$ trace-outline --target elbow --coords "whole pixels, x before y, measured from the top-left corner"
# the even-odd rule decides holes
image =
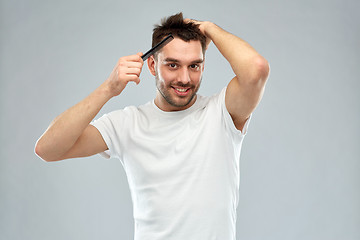
[[[267,60],[261,56],[258,56],[254,58],[252,66],[253,66],[251,77],[249,77],[249,81],[257,85],[265,85],[266,82],[268,78],[270,70],[270,68],[269,64]]]
[[[261,79],[264,79],[266,81],[269,75],[270,69],[269,63],[268,62],[265,58],[261,57],[261,59],[258,59],[257,62],[257,67],[261,77]]]
[[[41,143],[40,139],[36,142],[35,146],[34,151],[37,156],[41,159],[46,162],[52,162],[57,160],[55,159],[53,159],[49,157],[45,149],[44,150],[44,146]]]
[[[37,156],[41,159],[46,162],[50,162],[49,159],[46,158],[42,147],[40,143],[39,145],[39,140],[38,140],[35,145],[34,151]]]

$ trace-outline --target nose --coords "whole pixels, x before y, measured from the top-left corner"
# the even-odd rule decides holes
[[[178,81],[182,83],[183,84],[188,84],[190,81],[190,77],[189,70],[186,68],[181,68],[179,72],[178,70]]]

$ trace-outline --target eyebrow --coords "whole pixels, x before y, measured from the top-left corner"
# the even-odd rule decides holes
[[[167,58],[162,62],[167,62],[180,63],[180,60],[173,58]],[[191,64],[202,63],[203,63],[204,60],[202,59],[198,59],[193,61],[192,60]]]

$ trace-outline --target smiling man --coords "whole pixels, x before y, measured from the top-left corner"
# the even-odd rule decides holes
[[[165,111],[172,111],[183,110],[191,106],[196,101],[196,94],[200,86],[202,75],[204,68],[204,55],[200,41],[190,40],[186,42],[180,38],[176,38],[166,46],[163,49],[157,56],[149,59],[148,64],[150,71],[156,78],[156,84],[158,91],[155,101],[155,104],[161,109]]]
[[[207,240],[211,239],[232,240],[236,239],[236,210],[239,198],[239,161],[242,142],[246,133],[251,114],[261,99],[269,71],[268,63],[250,45],[240,38],[227,32],[213,23],[186,19],[180,13],[164,19],[161,24],[156,26],[153,33],[153,47],[171,33],[175,38],[147,60],[149,71],[155,76],[157,90],[156,99],[138,107],[132,106],[106,114],[96,121],[92,120],[107,101],[120,94],[129,82],[141,83],[139,77],[143,66],[142,53],[120,58],[108,79],[91,94],[82,101],[58,116],[37,142],[35,152],[46,161],[56,161],[69,158],[84,157],[100,153],[104,156],[118,158],[123,165],[127,175],[132,198],[136,240],[156,239],[161,240]],[[230,64],[235,74],[234,78],[228,81],[221,79],[209,79],[205,81],[224,81],[224,88],[210,98],[196,94],[201,84],[204,68],[205,52],[211,40]]]

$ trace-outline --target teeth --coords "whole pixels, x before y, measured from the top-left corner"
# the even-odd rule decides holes
[[[176,88],[177,91],[182,92],[186,92],[187,90],[188,89],[184,89]]]

